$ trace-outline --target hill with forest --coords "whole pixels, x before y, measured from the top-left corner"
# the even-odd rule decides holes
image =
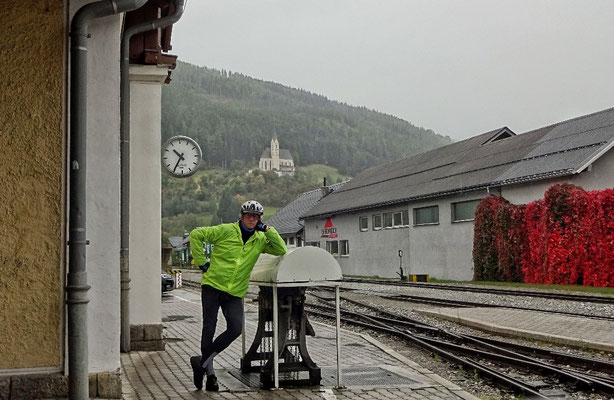
[[[202,146],[204,163],[208,166],[236,170],[255,167],[264,149],[268,146],[273,135],[277,135],[281,147],[289,149],[296,165],[322,164],[337,168],[341,174],[353,175],[369,167],[402,158],[451,143],[450,137],[439,135],[428,129],[417,127],[402,119],[362,107],[350,106],[310,92],[252,78],[242,74],[196,66],[179,61],[170,85],[164,85],[162,99],[162,131],[163,141],[174,135],[186,135],[192,137]]]

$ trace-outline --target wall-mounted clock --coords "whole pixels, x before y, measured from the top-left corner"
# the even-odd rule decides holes
[[[169,174],[175,177],[187,177],[195,173],[199,168],[202,157],[202,153],[199,145],[191,138],[184,136],[174,136],[167,140],[162,147],[162,166]]]

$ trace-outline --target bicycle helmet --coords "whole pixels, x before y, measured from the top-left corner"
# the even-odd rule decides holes
[[[263,215],[263,210],[264,212],[262,205],[258,202],[253,200],[249,200],[242,204],[241,209],[241,214],[246,214],[246,213],[259,215]]]

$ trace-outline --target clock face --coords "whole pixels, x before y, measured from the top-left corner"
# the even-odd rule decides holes
[[[193,139],[185,136],[174,136],[165,143],[162,148],[162,165],[164,169],[173,176],[178,177],[186,177],[195,173],[200,165],[202,154],[200,147]]]

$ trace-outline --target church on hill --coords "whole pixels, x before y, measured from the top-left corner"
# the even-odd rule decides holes
[[[294,162],[290,152],[288,149],[280,149],[277,137],[274,135],[271,141],[271,145],[264,150],[260,158],[259,165],[259,169],[266,171],[275,171],[280,176],[285,175],[294,176],[295,170]]]

